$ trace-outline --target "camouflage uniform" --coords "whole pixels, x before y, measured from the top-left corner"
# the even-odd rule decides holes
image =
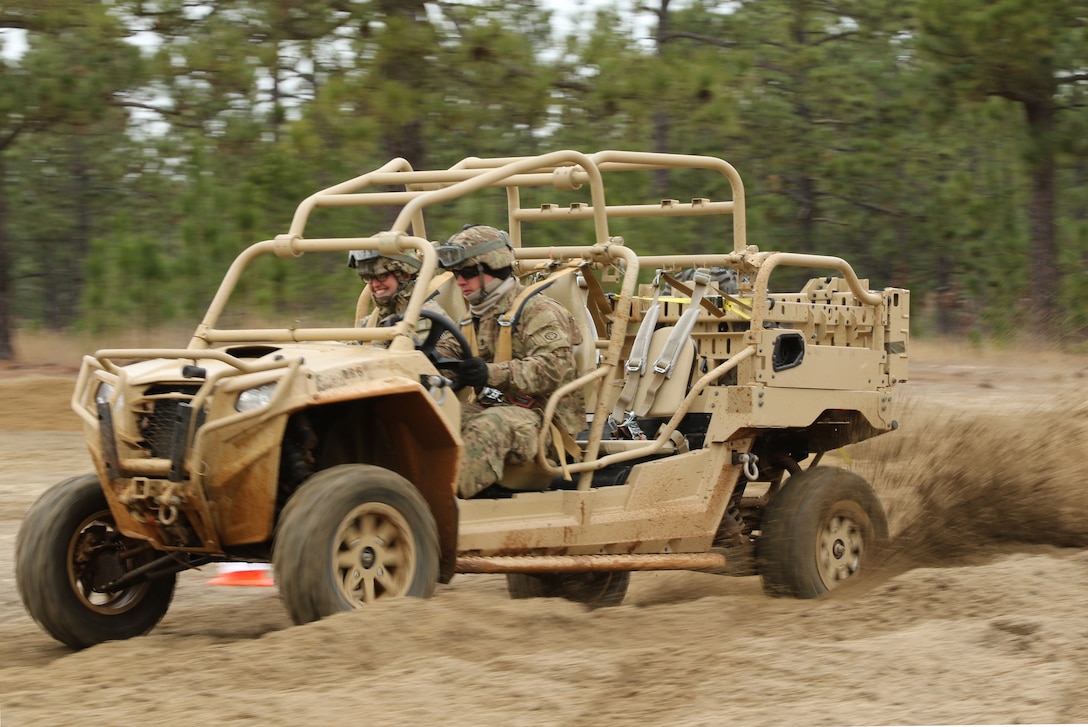
[[[498,318],[508,310],[521,291],[523,286],[517,285],[499,299],[496,305],[477,321],[477,339],[479,356],[489,363],[488,386],[501,392],[508,401],[519,400],[523,405],[501,404],[488,407],[467,406],[462,423],[464,449],[458,484],[459,495],[470,498],[491,484],[501,481],[505,462],[523,463],[535,460],[542,421],[542,411],[550,395],[560,386],[574,379],[577,370],[572,347],[580,342],[580,335],[569,312],[558,303],[542,294],[533,295],[526,302],[512,336],[512,359],[493,364],[499,329]],[[563,398],[557,408],[554,422],[572,435],[585,429],[584,398],[580,390]]]

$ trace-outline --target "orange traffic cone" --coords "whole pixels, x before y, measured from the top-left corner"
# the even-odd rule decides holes
[[[270,564],[264,563],[220,563],[219,568],[219,574],[207,582],[211,585],[228,586],[248,586],[269,587],[275,585]]]

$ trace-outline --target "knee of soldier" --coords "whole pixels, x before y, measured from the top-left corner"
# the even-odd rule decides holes
[[[479,430],[486,430],[492,427],[502,424],[506,419],[504,410],[508,408],[504,406],[495,406],[486,408],[468,418],[463,420],[462,429],[473,428]]]
[[[502,419],[494,409],[486,409],[481,412],[463,420],[461,429],[462,437],[467,446],[472,442],[493,440],[506,427]]]

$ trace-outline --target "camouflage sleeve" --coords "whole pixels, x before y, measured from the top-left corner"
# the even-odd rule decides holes
[[[514,332],[513,357],[510,361],[490,364],[489,384],[508,394],[532,396],[547,396],[562,384],[573,380],[576,370],[572,346],[580,341],[578,332],[566,310],[557,303],[541,295],[530,300]]]

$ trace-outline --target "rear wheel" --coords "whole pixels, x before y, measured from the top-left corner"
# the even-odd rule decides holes
[[[277,530],[272,560],[281,596],[294,623],[302,624],[386,598],[432,596],[440,570],[437,525],[423,497],[406,479],[386,469],[369,465],[343,465],[317,473],[299,488],[284,508]]]
[[[96,475],[88,474],[62,481],[45,492],[29,511],[18,533],[15,553],[17,588],[27,611],[46,631],[59,641],[74,648],[82,648],[107,641],[131,638],[149,632],[166,613],[174,593],[176,574],[138,582],[120,589],[111,589],[107,586],[131,570],[155,560],[157,553],[149,543],[122,535],[118,530]]]
[[[813,598],[836,588],[848,581],[857,579],[872,570],[888,536],[886,515],[870,485],[858,475],[838,468],[815,467],[790,477],[766,508],[757,545],[757,560],[764,590],[768,595]]]
[[[629,585],[630,573],[625,571],[601,572],[546,574],[533,574],[513,573],[507,574],[507,588],[512,599],[538,598],[562,598],[587,605],[593,608],[618,606],[622,603]]]

